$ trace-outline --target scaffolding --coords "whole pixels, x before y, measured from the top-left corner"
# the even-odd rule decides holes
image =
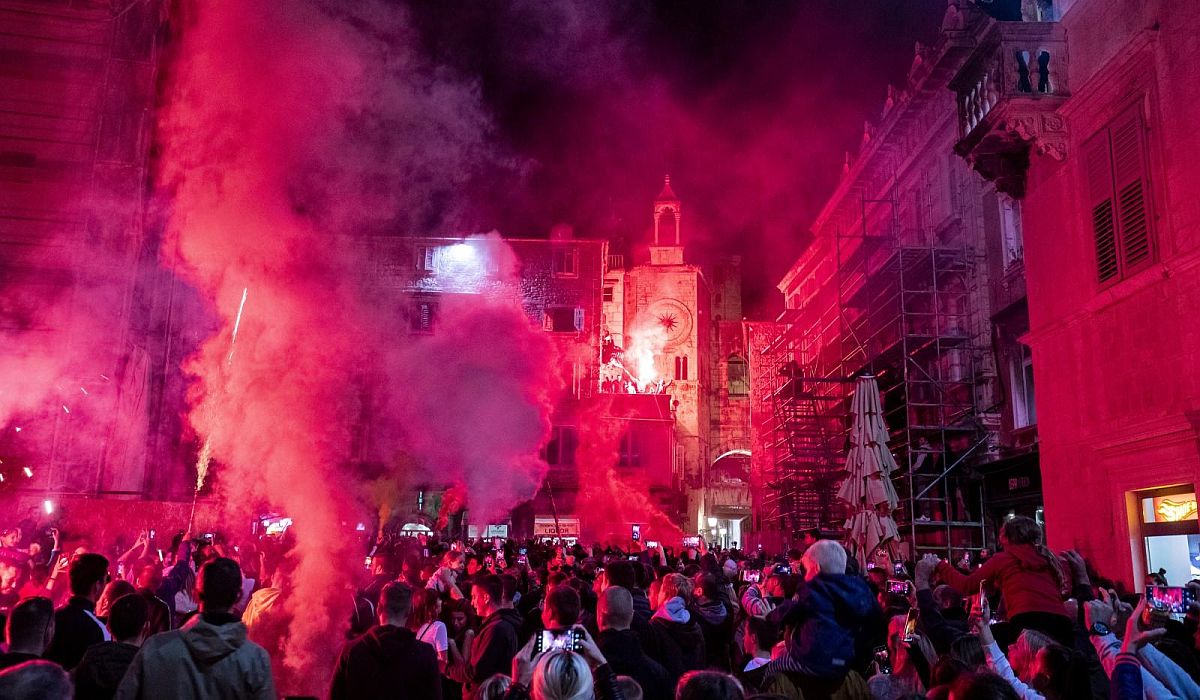
[[[830,255],[835,263],[826,275],[809,269],[813,289],[780,316],[780,334],[761,359],[777,368],[771,422],[773,463],[766,469],[767,486],[779,485],[779,492],[762,500],[787,529],[820,526],[827,531],[840,529],[844,513],[834,497],[847,444],[852,381],[863,374],[876,375],[891,439],[889,445],[900,467],[893,479],[901,503],[896,517],[906,555],[977,553],[985,545],[982,491],[969,467],[989,442],[989,433],[976,417],[976,387],[987,322],[976,292],[976,250],[956,218],[935,226],[901,227],[897,200],[861,198],[851,229],[837,229],[827,250],[813,256]]]

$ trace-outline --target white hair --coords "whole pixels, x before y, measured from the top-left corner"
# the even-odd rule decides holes
[[[847,553],[842,545],[832,540],[819,540],[811,545],[804,553],[803,560],[807,576],[812,577],[819,573],[832,574],[845,574],[847,565]]]
[[[554,650],[541,656],[535,666],[530,691],[533,700],[594,700],[594,691],[592,673],[585,659],[579,654],[566,650]]]

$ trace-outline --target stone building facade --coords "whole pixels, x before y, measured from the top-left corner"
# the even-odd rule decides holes
[[[1192,169],[1200,153],[1200,54],[1196,50],[1200,17],[1189,4],[1162,0],[1058,0],[1053,22],[1002,22],[962,7],[959,24],[972,54],[954,81],[960,124],[958,152],[1003,190],[1020,199],[1030,328],[1024,339],[1032,350],[1047,529],[1051,547],[1080,549],[1106,575],[1140,585],[1147,571],[1165,570],[1170,584],[1181,585],[1200,573],[1200,531],[1197,527],[1195,487],[1200,478],[1200,374],[1195,367],[1200,331],[1200,183]]]
[[[1033,381],[1026,381],[1029,351],[1022,343],[1027,326],[1019,200],[976,174],[954,152],[960,137],[955,93],[949,88],[971,55],[957,4],[951,3],[939,42],[931,46],[917,45],[904,86],[890,88],[878,119],[866,123],[857,157],[847,156],[842,179],[813,224],[813,241],[779,283],[786,310],[772,323],[748,323],[753,390],[755,534],[768,547],[788,546],[802,529],[818,527],[833,535],[841,530],[846,511],[834,496],[844,461],[852,378],[868,374],[877,378],[892,451],[900,467],[892,477],[901,503],[894,515],[901,537],[890,555],[908,558],[930,552],[961,559],[993,547],[996,529],[1009,514],[1040,514]]]

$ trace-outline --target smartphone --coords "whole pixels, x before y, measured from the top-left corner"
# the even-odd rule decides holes
[[[911,592],[911,583],[905,580],[889,579],[886,583],[886,593],[896,594],[904,596],[908,596]]]
[[[535,640],[534,652],[539,653],[553,649],[565,649],[573,651],[580,651],[582,635],[578,630],[569,629],[564,631],[542,630]]]
[[[149,538],[153,540],[154,539],[156,538],[156,530],[154,529],[150,529],[148,534]]]
[[[208,533],[204,533],[203,538],[206,541],[210,544],[214,542],[215,533],[210,532]]]
[[[1185,616],[1190,605],[1195,602],[1195,592],[1187,587],[1178,587],[1147,585],[1146,590],[1147,610],[1153,614],[1149,616],[1159,627],[1166,623],[1164,618],[1182,621]]]
[[[756,584],[761,582],[761,570],[755,569],[744,569],[741,573],[741,580],[746,583]]]
[[[632,554],[627,556],[628,560],[631,561],[638,561],[640,556],[636,554]]]
[[[791,567],[787,564],[778,564],[774,566],[773,571],[774,574],[785,575],[791,575]]]
[[[370,569],[372,562],[373,558],[371,556],[367,556],[366,558],[365,556],[365,565],[364,563],[365,568]]]
[[[698,548],[700,544],[700,536],[687,536],[682,539],[682,547],[694,547]]]
[[[522,547],[518,549],[518,553],[521,555],[526,555],[527,553],[527,549],[526,547]]]
[[[163,550],[160,548],[156,550],[157,552],[158,558],[160,562],[164,561],[164,557]]]
[[[902,575],[905,573],[905,569],[904,565],[902,561],[893,561],[893,573],[896,575]]]
[[[645,540],[645,544],[647,548],[659,548],[659,542],[657,541]]]
[[[886,646],[878,646],[873,649],[873,657],[878,669],[880,673],[886,675],[890,674],[892,670],[890,662],[890,657]]]
[[[979,610],[982,610],[987,603],[986,580],[980,582],[977,604]]]
[[[527,554],[522,553],[518,555],[517,562],[520,565],[528,565]]]
[[[866,566],[867,571],[873,570],[877,567],[875,563],[873,562],[868,562]]]
[[[919,610],[916,608],[911,608],[908,612],[905,623],[904,630],[903,642],[910,643],[914,641],[917,621],[918,621]]]

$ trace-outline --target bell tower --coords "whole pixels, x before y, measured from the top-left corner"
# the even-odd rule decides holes
[[[681,202],[672,189],[670,183],[670,175],[665,175],[663,188],[654,202],[654,215],[653,242],[650,247],[651,265],[682,265],[684,261],[681,233]]]

